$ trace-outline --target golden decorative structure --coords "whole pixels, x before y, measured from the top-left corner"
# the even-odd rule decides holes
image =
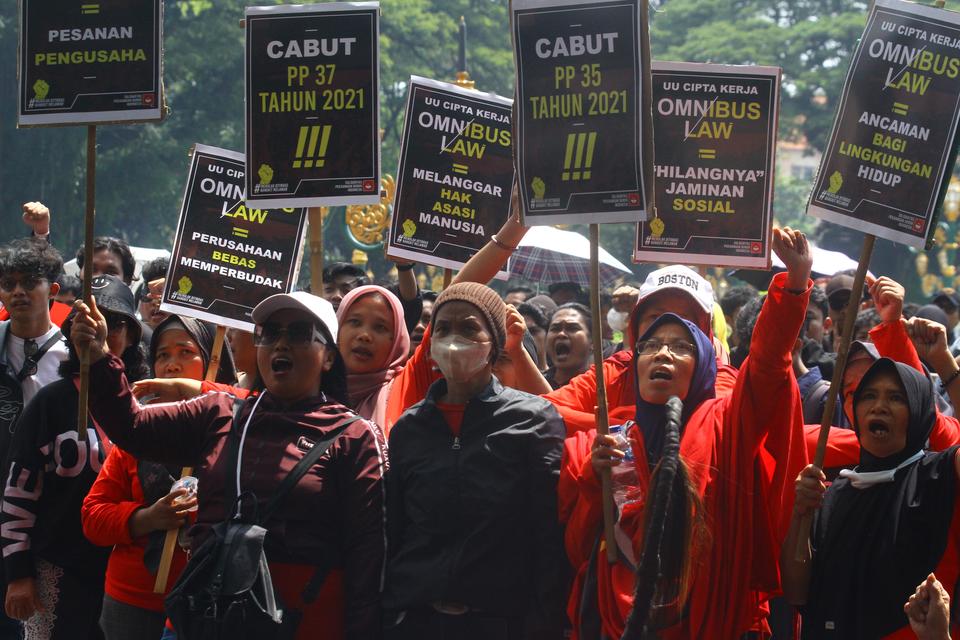
[[[390,223],[390,215],[396,188],[396,182],[393,176],[386,174],[381,179],[381,197],[379,203],[368,205],[350,205],[346,207],[345,218],[346,225],[356,241],[365,245],[375,246],[382,243],[384,234]]]
[[[942,220],[946,224],[937,228],[933,234],[937,245],[928,252],[917,252],[915,260],[915,268],[920,279],[923,296],[928,298],[940,290],[947,287],[960,288],[960,276],[956,268],[957,250],[960,246],[960,231],[956,224],[960,216],[960,181],[954,176],[950,182],[944,199]]]

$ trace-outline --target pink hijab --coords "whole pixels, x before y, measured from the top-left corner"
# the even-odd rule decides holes
[[[362,374],[347,374],[347,385],[350,405],[360,416],[383,426],[387,401],[394,377],[402,370],[409,353],[410,339],[405,323],[402,304],[395,294],[382,287],[373,285],[365,285],[352,290],[342,299],[337,312],[338,324],[342,325],[353,303],[364,295],[376,293],[385,299],[392,314],[394,330],[392,348],[388,356],[385,368]]]

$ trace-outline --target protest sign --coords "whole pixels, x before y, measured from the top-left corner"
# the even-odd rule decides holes
[[[19,93],[18,126],[82,124],[160,120],[162,116],[162,0],[20,0]]]
[[[654,62],[652,72],[655,149],[655,215],[639,224],[634,260],[769,269],[780,74],[780,68],[683,63]]]
[[[388,243],[387,256],[403,258],[448,269],[460,269],[506,221],[509,214],[514,172],[512,157],[511,100],[446,83],[413,76],[410,83],[401,148],[397,190]]]
[[[652,140],[649,83],[650,62],[645,0],[512,0],[513,45],[517,71],[516,152],[522,208],[525,224],[636,222],[645,219],[652,188]]]
[[[808,212],[825,220],[920,249],[932,242],[936,213],[952,168],[960,102],[960,14],[897,0],[877,0],[868,18],[866,28],[853,57],[840,98],[838,112],[811,195]]]
[[[355,2],[246,8],[246,110],[247,203],[253,206],[288,207],[378,203],[380,176],[378,67],[379,2]]]
[[[270,295],[290,292],[295,284],[300,262],[306,215],[304,210],[291,208],[269,210],[250,208],[244,204],[244,158],[240,153],[197,144],[193,154],[169,268],[161,302],[161,310],[193,317],[252,332],[251,312],[257,304]]]

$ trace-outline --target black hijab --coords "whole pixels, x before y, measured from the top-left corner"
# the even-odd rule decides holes
[[[943,452],[927,454],[921,459],[898,470],[893,481],[858,490],[845,477],[835,481],[826,493],[824,503],[816,517],[813,534],[814,554],[808,602],[803,609],[805,638],[829,638],[874,639],[883,637],[909,624],[901,608],[917,585],[936,567],[944,552],[953,515],[956,478],[954,463],[956,447]],[[855,408],[867,384],[881,372],[892,372],[901,383],[909,405],[909,417],[906,446],[898,453],[880,459],[861,448],[860,472],[892,470],[924,448],[936,418],[933,385],[927,377],[913,368],[882,357],[869,368],[854,394]]]
[[[152,367],[163,333],[169,329],[183,329],[197,345],[200,350],[205,372],[209,364],[214,345],[216,330],[215,325],[196,319],[175,315],[171,315],[156,327],[150,339],[150,362]],[[137,465],[137,473],[144,496],[145,504],[151,505],[168,494],[172,485],[179,476],[179,468],[139,459]],[[150,533],[143,557],[145,565],[152,575],[157,572],[166,531],[155,531]],[[229,345],[224,340],[216,381],[225,384],[236,384],[236,371]]]
[[[153,365],[162,335],[167,329],[174,328],[183,329],[198,346],[201,352],[205,371],[211,359],[216,331],[216,326],[210,323],[192,318],[175,315],[171,315],[156,327],[151,338],[150,347],[150,364]],[[225,339],[221,352],[220,362],[215,381],[224,384],[236,384],[237,376],[232,354]]]

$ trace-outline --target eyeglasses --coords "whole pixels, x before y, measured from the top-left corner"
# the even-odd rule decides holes
[[[665,345],[669,352],[678,357],[696,356],[697,352],[696,346],[688,341],[680,340],[665,342],[658,339],[650,339],[638,342],[636,346],[637,352],[642,355],[654,355],[659,353]]]
[[[31,291],[37,287],[40,283],[47,280],[43,276],[35,275],[33,276],[24,276],[20,278],[8,277],[0,278],[0,289],[9,292],[14,291],[18,285],[25,291]]]
[[[851,294],[852,293],[842,291],[836,293],[828,299],[828,303],[831,310],[836,311],[842,311],[848,306]]]
[[[254,339],[255,346],[270,346],[275,344],[281,336],[286,335],[287,343],[292,346],[304,346],[315,341],[326,346],[327,341],[323,334],[319,331],[313,322],[304,321],[291,323],[285,327],[271,323],[267,323],[255,326]]]

